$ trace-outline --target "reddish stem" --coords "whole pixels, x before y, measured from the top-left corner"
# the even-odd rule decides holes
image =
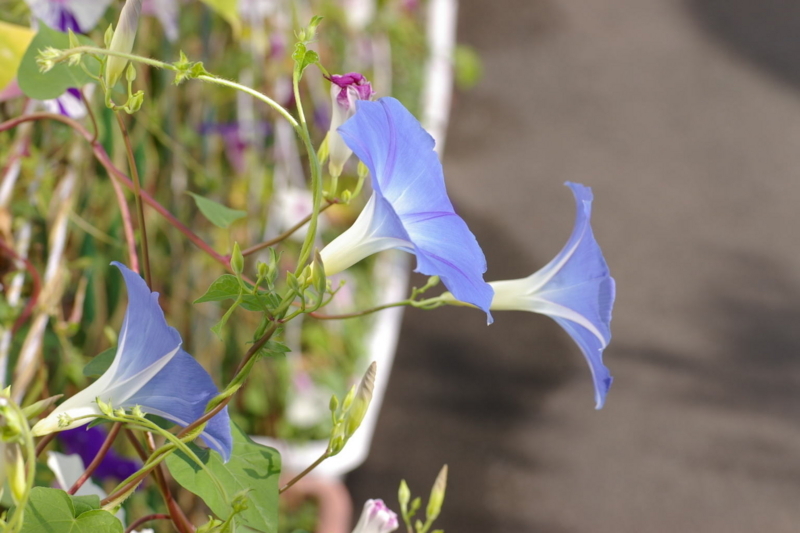
[[[167,520],[171,519],[171,516],[167,514],[152,514],[141,517],[130,524],[124,533],[130,533],[134,531],[138,527],[147,522],[155,520]]]
[[[21,256],[11,247],[4,240],[0,239],[0,248],[16,260],[22,263],[31,276],[33,285],[31,295],[22,312],[12,326],[12,334],[17,332],[20,327],[24,324],[31,314],[38,300],[41,288],[41,280],[38,272],[33,265],[28,259]]]
[[[178,531],[182,533],[190,533],[194,531],[194,527],[177,504],[171,493],[162,468],[163,464],[159,464],[157,468],[152,471],[156,479],[156,483],[169,510],[172,515],[167,515],[172,521]],[[131,430],[126,429],[126,435],[143,462],[147,461],[148,455],[135,435]]]
[[[13,128],[22,123],[39,120],[54,120],[64,123],[72,128],[89,142],[96,158],[112,176],[116,178],[131,191],[134,187],[132,181],[124,172],[115,167],[102,145],[97,141],[93,139],[93,135],[80,123],[68,117],[51,113],[33,113],[8,120],[0,124],[0,132]],[[232,273],[229,262],[229,258],[218,253],[202,239],[177,219],[164,207],[147,192],[142,191],[141,196],[144,201],[158,212],[174,227],[186,236],[189,240]]]
[[[120,431],[122,427],[122,422],[116,422],[112,427],[106,439],[95,457],[85,471],[70,489],[67,494],[74,495],[77,491],[91,476],[101,463],[107,454]]]

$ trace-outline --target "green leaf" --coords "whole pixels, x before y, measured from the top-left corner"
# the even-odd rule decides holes
[[[245,211],[232,209],[213,201],[191,192],[188,193],[195,199],[197,206],[205,217],[216,226],[222,228],[226,228],[232,223],[248,215]]]
[[[247,509],[237,515],[236,522],[262,532],[273,533],[277,531],[278,519],[278,485],[281,465],[279,453],[274,449],[254,443],[239,427],[231,423],[234,441],[231,458],[228,463],[224,463],[218,453],[192,445],[192,449],[222,484],[230,496],[240,493],[246,492],[248,498]],[[179,451],[168,456],[166,462],[171,474],[180,485],[202,498],[212,511],[221,518],[226,518],[232,512],[230,502],[223,499],[210,477],[204,472],[189,458]]]
[[[107,371],[113,362],[117,349],[116,347],[112,347],[105,350],[90,360],[83,368],[83,375],[87,377],[98,377]]]
[[[454,67],[456,84],[459,89],[467,90],[473,87],[480,81],[483,76],[483,67],[481,59],[479,55],[475,49],[466,45],[457,45],[455,49],[454,58]]]
[[[16,75],[19,66],[26,49],[33,38],[34,34],[33,30],[27,27],[15,25],[0,21],[0,90],[6,87],[13,79]]]
[[[36,487],[31,491],[29,502],[25,509],[24,520],[20,533],[92,533],[96,532],[111,533],[123,533],[123,527],[120,521],[112,514],[101,509],[99,497],[95,496],[70,497],[67,493],[61,490],[41,487]]]
[[[239,297],[241,287],[237,278],[230,274],[224,274],[214,281],[204,295],[194,301],[195,304],[214,301],[235,300]],[[255,295],[251,293],[253,287],[250,283],[244,282],[248,292],[243,295],[241,306],[248,311],[261,312],[277,307],[281,302],[274,294],[261,291]]]
[[[45,73],[40,72],[36,59],[40,50],[50,47],[61,49],[71,48],[68,34],[53,30],[40,21],[40,29],[30,43],[21,61],[18,72],[18,81],[20,89],[29,97],[40,100],[46,100],[56,98],[72,87],[79,88],[86,84],[95,80],[82,69],[80,65],[69,66],[67,61],[61,62]],[[93,75],[99,76],[99,63],[85,55],[81,61]],[[82,44],[90,46],[97,46],[92,40],[85,36],[79,34],[78,39]]]

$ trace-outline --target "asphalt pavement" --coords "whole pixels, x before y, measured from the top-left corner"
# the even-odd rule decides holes
[[[440,525],[449,533],[800,532],[800,155],[800,4],[781,0],[461,0],[458,40],[475,46],[484,60],[485,76],[476,89],[456,95],[443,165],[453,203],[479,238],[489,261],[488,280],[522,277],[544,265],[563,245],[571,230],[575,204],[563,181],[579,181],[594,189],[593,228],[618,285],[611,342],[604,357],[615,378],[605,409],[595,412],[590,375],[578,349],[551,319],[526,313],[497,313],[489,328],[480,313],[464,309],[407,312],[396,362],[369,461],[347,479],[357,507],[368,497],[382,497],[396,508],[396,483],[405,476],[414,492],[425,496],[441,464],[450,464],[450,485]]]

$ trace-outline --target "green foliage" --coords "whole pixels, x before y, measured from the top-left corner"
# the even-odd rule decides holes
[[[465,90],[472,88],[480,81],[483,76],[483,65],[480,57],[475,49],[467,45],[459,45],[455,48],[454,57],[454,67],[456,84],[460,89]]]
[[[220,482],[230,496],[247,494],[247,507],[238,514],[235,520],[238,524],[247,526],[258,531],[273,533],[277,531],[278,519],[278,500],[279,478],[281,466],[280,455],[276,450],[254,443],[237,425],[231,424],[234,441],[232,456],[228,463],[224,463],[217,453],[190,444],[191,448]],[[216,515],[222,518],[227,518],[233,510],[229,501],[221,495],[210,477],[203,471],[188,457],[179,451],[167,457],[166,462],[171,474],[179,484],[200,497]]]
[[[222,228],[226,228],[235,221],[245,217],[247,214],[245,211],[232,209],[213,201],[191,192],[189,193],[195,201],[202,214],[211,222],[216,226]]]
[[[71,66],[66,61],[56,64],[46,72],[41,72],[37,59],[40,51],[48,48],[63,49],[70,48],[70,38],[67,34],[52,29],[40,22],[40,29],[29,45],[21,61],[18,72],[18,82],[21,90],[29,97],[40,100],[55,99],[71,87],[80,87],[95,80],[91,76],[99,76],[99,62],[83,57],[81,61],[91,74],[87,73],[80,65]],[[92,40],[84,36],[76,36],[80,43],[89,46],[96,46]]]
[[[35,487],[31,492],[29,502],[25,509],[24,520],[20,533],[92,533],[96,532],[111,533],[123,533],[123,527],[120,521],[112,514],[100,508],[100,501],[98,496],[71,496],[62,490],[40,487]]]
[[[83,375],[87,377],[91,377],[95,378],[100,376],[107,371],[113,362],[117,349],[116,347],[112,347],[105,350],[90,360],[83,368]]]
[[[242,290],[242,286],[239,281],[234,275],[228,274],[224,274],[215,280],[211,285],[204,295],[194,301],[195,304],[215,301],[234,300],[238,299]],[[247,290],[243,294],[240,306],[248,311],[259,312],[263,312],[278,306],[280,301],[275,294],[260,290],[254,293],[252,285],[246,282],[242,282]]]

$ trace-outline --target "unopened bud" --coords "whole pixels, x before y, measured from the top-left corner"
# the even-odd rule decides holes
[[[336,395],[335,394],[331,396],[331,399],[329,403],[329,408],[332,413],[335,413],[339,406],[339,401]]]
[[[376,363],[373,361],[368,368],[359,386],[351,407],[348,411],[345,424],[345,438],[348,439],[352,436],[361,424],[366,414],[373,395],[374,383],[376,372]]]
[[[144,96],[144,92],[141,90],[130,96],[125,106],[125,111],[129,114],[133,114],[139,111],[143,103]]]
[[[405,480],[401,480],[400,485],[398,491],[398,500],[402,509],[404,514],[406,514],[409,500],[411,495],[410,490]]]
[[[242,274],[244,267],[244,259],[240,248],[237,241],[235,242],[233,248],[231,256],[230,264],[231,268],[236,275],[239,276]]]
[[[448,466],[444,465],[440,471],[433,485],[426,512],[426,517],[428,522],[432,522],[439,516],[444,501],[447,482]]]
[[[352,533],[388,533],[395,530],[399,527],[399,522],[396,514],[384,504],[383,500],[377,499],[373,500],[371,499],[365,503],[361,516]]]
[[[111,51],[129,54],[132,51],[142,5],[142,0],[127,0],[121,11],[119,20],[108,48]],[[127,64],[128,60],[124,58],[115,56],[109,56],[106,63],[105,76],[106,86],[110,89],[115,85],[122,75]]]
[[[113,410],[111,404],[102,401],[98,396],[95,401],[98,406],[99,410],[105,415],[109,417],[113,416]],[[61,422],[59,419],[59,426]]]
[[[22,451],[19,445],[15,443],[6,443],[3,458],[6,468],[7,476],[7,480],[11,490],[12,497],[16,503],[20,502],[23,498],[27,489],[27,485],[25,475],[25,466]]]
[[[357,174],[359,178],[366,178],[369,174],[369,170],[367,166],[361,161],[359,161],[357,168]]]
[[[140,418],[144,418],[144,414],[140,406],[139,405],[135,405],[131,410],[131,414],[133,417]]]
[[[318,250],[315,250],[314,258],[314,262],[312,265],[312,279],[313,285],[317,293],[322,297],[326,291],[327,287],[327,280],[325,275],[323,262]]]

